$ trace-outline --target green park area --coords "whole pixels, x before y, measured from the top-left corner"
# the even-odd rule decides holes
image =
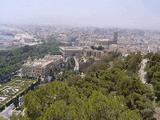
[[[4,84],[1,84],[0,87],[0,107],[4,106],[6,104],[13,99],[22,93],[26,90],[33,84],[37,81],[33,80],[25,79],[22,78],[16,77],[14,78],[10,81]]]

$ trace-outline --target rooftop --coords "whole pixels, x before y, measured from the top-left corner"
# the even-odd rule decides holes
[[[98,39],[97,41],[107,42],[108,41],[112,41],[109,39]]]
[[[60,49],[65,50],[82,50],[83,48],[82,47],[74,46],[69,46],[65,47],[60,47]]]
[[[49,64],[52,63],[56,62],[61,59],[62,59],[64,58],[60,55],[47,55],[43,58],[41,59],[36,59],[33,61],[29,59],[28,60],[24,65],[25,66],[31,66],[36,67],[34,66],[39,67],[44,67]]]

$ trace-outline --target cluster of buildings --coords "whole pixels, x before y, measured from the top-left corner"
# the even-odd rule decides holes
[[[21,75],[22,77],[33,78],[41,79],[43,82],[43,80],[47,80],[50,81],[52,79],[51,74],[54,74],[54,72],[59,70],[63,67],[64,59],[61,55],[46,55],[44,58],[40,59],[36,59],[32,61],[30,57],[28,59],[26,63],[22,66]]]
[[[101,50],[93,49],[90,47],[78,47],[72,46],[68,47],[69,46],[65,47],[60,47],[60,51],[65,58],[72,56],[76,56],[77,58],[86,57],[86,58],[93,57],[96,59],[102,59],[100,58],[104,57],[105,53],[105,51]]]
[[[60,73],[60,71],[63,67],[66,62],[67,58],[72,57],[76,57],[75,63],[76,62],[78,62],[80,65],[85,66],[85,64],[92,63],[89,58],[94,58],[94,60],[99,60],[103,58],[105,56],[106,52],[104,49],[100,50],[94,49],[90,47],[80,47],[72,46],[69,46],[65,47],[60,47],[60,51],[62,55],[46,55],[44,58],[38,59],[33,60],[29,57],[27,61],[23,65],[21,71],[21,76],[23,77],[30,78],[39,79],[42,81],[49,81],[51,80],[53,75],[55,74],[56,75],[58,70]],[[79,69],[79,65],[77,65],[78,67]],[[83,62],[82,60],[83,57]]]
[[[85,66],[90,63],[92,63],[91,60],[100,60],[105,56],[108,51],[109,47],[112,45],[117,45],[118,38],[118,34],[119,33],[115,32],[113,38],[114,39],[96,39],[94,42],[94,44],[86,44],[83,46],[80,45],[80,41],[77,46],[74,41],[74,45],[70,46],[64,46],[59,48],[61,53],[61,55],[48,55],[41,59],[36,59],[32,61],[31,58],[28,59],[26,63],[22,66],[22,70],[21,74],[23,77],[32,78],[37,78],[43,80],[50,80],[51,78],[50,74],[52,74],[53,76],[54,72],[55,72],[59,70],[63,67],[64,62],[67,62],[67,59],[71,57],[74,57],[76,71],[77,70],[82,66]],[[91,58],[93,59],[90,59]]]
[[[4,29],[0,29],[0,50],[3,49],[10,48],[21,47],[27,45],[31,46],[35,45],[40,44],[42,43],[40,39],[35,36],[31,33],[24,31],[20,29],[16,28],[13,27],[12,29],[9,27],[8,27]]]
[[[76,56],[77,59],[79,63],[88,62],[89,58],[93,58],[95,60],[101,60],[108,52],[115,51],[121,52],[123,55],[127,54],[131,52],[139,52],[139,51],[145,54],[145,53],[150,52],[156,52],[160,50],[160,43],[159,41],[160,37],[160,33],[156,32],[146,31],[136,30],[110,29],[88,28],[78,28],[56,27],[50,27],[33,26],[26,28],[22,28],[25,29],[27,33],[35,35],[38,38],[48,41],[59,41],[62,45],[64,47],[60,47],[60,51],[63,58],[64,59],[65,59],[71,56]],[[27,74],[23,74],[24,76],[35,77],[40,76],[44,78],[46,78],[45,76],[50,73],[47,70],[48,68],[45,62],[37,62],[43,60],[34,60],[36,61],[29,62],[25,64],[24,64],[23,68],[27,70],[28,69],[38,69],[36,70],[29,70],[31,75]],[[19,35],[16,37],[19,37],[20,41],[25,43],[26,41],[20,38],[24,38],[24,36]],[[43,64],[41,67],[35,64]],[[27,67],[25,66],[37,66],[35,67]],[[43,65],[46,66],[46,69],[42,67]],[[39,75],[37,71],[37,70],[40,70]],[[153,42],[153,40],[155,41],[157,42]],[[30,42],[33,43],[33,41]],[[119,32],[114,32],[117,31]]]
[[[93,56],[96,58],[102,58],[100,57],[104,56],[105,52],[109,51],[109,48],[111,48],[111,46],[113,50],[113,47],[116,49],[118,48],[114,46],[118,46],[117,45],[118,39],[118,32],[114,32],[114,36],[113,39],[97,39],[94,41],[90,43],[86,43],[82,44],[81,41],[77,42],[76,41],[77,45],[74,44],[73,46],[60,47],[60,50],[62,54],[64,57],[75,56],[79,57],[82,56],[90,57]]]
[[[63,44],[78,46],[87,46],[104,45],[108,46],[108,44],[115,44],[115,40],[118,38],[117,49],[123,54],[125,54],[131,52],[135,52],[139,51],[145,54],[145,53],[150,52],[159,52],[160,50],[160,33],[159,31],[155,31],[131,29],[126,29],[110,28],[106,28],[86,27],[81,28],[77,27],[57,26],[35,26],[29,25],[31,26],[9,26],[10,29],[6,31],[6,29],[4,30],[0,30],[0,34],[5,32],[5,33],[9,34],[16,35],[16,40],[11,42],[9,41],[5,42],[5,41],[1,42],[0,40],[0,47],[8,45],[8,46],[12,46],[16,45],[21,44],[20,46],[25,45],[33,45],[38,44],[44,42],[53,41],[57,41],[62,43]],[[111,46],[107,47],[109,48],[107,49],[112,50],[113,47],[115,48],[115,46]],[[119,32],[114,32],[117,31]]]
[[[27,33],[22,33],[24,34],[16,34],[14,38],[15,39],[14,42],[18,44],[24,46],[25,45],[34,46],[32,45],[42,44],[42,42],[33,36]]]

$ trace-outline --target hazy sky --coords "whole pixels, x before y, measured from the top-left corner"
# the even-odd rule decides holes
[[[95,26],[104,27],[126,27],[133,28],[156,29],[160,29],[160,0],[0,0],[0,23],[33,24],[43,24],[64,25]]]

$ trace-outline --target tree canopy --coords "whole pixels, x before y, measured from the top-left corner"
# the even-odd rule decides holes
[[[113,55],[112,58],[107,60],[102,63],[98,63],[91,66],[88,70],[86,74],[83,78],[79,75],[69,72],[68,75],[66,71],[65,76],[67,77],[63,77],[62,81],[54,81],[50,83],[43,85],[39,86],[35,91],[31,91],[25,96],[24,100],[25,116],[21,116],[21,119],[36,120],[153,120],[154,109],[152,102],[154,98],[154,95],[150,88],[140,82],[138,75],[138,69],[141,62],[142,57],[139,52],[138,54],[135,53],[123,58],[121,55]],[[116,60],[120,61],[119,65],[114,63],[118,62]]]

